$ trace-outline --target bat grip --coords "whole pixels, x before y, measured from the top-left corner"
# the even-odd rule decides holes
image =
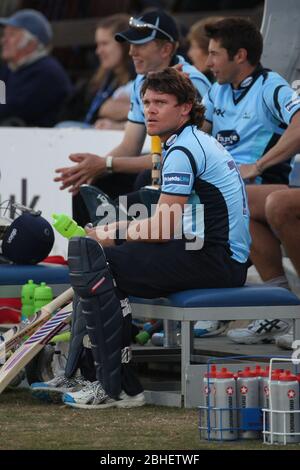
[[[56,310],[60,308],[65,304],[67,304],[72,300],[74,292],[72,288],[69,288],[61,294],[48,304],[43,307],[42,308],[43,311],[46,311],[51,314]]]

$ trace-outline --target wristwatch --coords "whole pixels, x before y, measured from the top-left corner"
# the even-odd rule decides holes
[[[111,174],[112,172],[113,174],[113,156],[107,156],[106,159],[106,167],[107,173]]]

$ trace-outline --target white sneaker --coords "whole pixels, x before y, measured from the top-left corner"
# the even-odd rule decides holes
[[[31,384],[31,389],[32,393],[35,397],[40,399],[44,401],[53,402],[61,401],[63,393],[73,392],[82,388],[90,383],[81,376],[77,376],[70,378],[66,378],[63,374],[62,376],[58,376],[46,382],[36,382]]]
[[[227,322],[206,320],[208,321],[198,321],[194,323],[194,337],[198,338],[201,337],[205,337],[216,336],[220,334],[225,330]]]
[[[264,319],[262,320],[256,320],[250,323],[247,328],[240,328],[229,330],[227,333],[228,338],[232,341],[236,343],[243,344],[252,344],[269,343],[274,342],[276,336],[281,335],[287,332],[290,328],[290,323],[288,320],[270,319]]]
[[[282,349],[291,350],[293,349],[292,346],[294,340],[293,333],[293,329],[289,329],[291,330],[287,333],[283,335],[280,335],[276,337],[275,342],[278,347]]]
[[[112,407],[123,408],[130,408],[142,406],[145,404],[145,397],[143,392],[134,396],[129,396],[123,391],[122,391],[118,400],[116,400],[108,396],[104,390],[100,382],[97,381],[89,384],[78,392],[64,394],[63,398],[63,402],[67,405],[77,408],[86,409],[103,409]]]

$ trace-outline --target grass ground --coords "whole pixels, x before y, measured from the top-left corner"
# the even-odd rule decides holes
[[[208,449],[217,450],[271,449],[260,441],[220,443],[208,443],[199,439],[198,426],[198,412],[194,409],[184,409],[150,406],[134,409],[125,410],[120,409],[94,410],[74,410],[67,406],[42,403],[31,397],[30,393],[25,390],[11,390],[0,395],[0,450],[20,450],[29,449],[36,450],[40,449],[47,450],[77,449],[84,450],[200,450]],[[298,449],[299,446],[290,446],[285,447],[271,446],[272,449]]]

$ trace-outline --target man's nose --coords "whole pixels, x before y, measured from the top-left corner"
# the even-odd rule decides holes
[[[213,65],[213,61],[212,61],[210,56],[208,56],[206,60],[206,63],[205,64],[207,68],[211,68]]]
[[[136,55],[136,52],[137,50],[134,44],[130,44],[129,53],[130,56],[132,56]]]
[[[154,103],[150,103],[148,107],[148,114],[156,114],[157,112],[157,108]]]

